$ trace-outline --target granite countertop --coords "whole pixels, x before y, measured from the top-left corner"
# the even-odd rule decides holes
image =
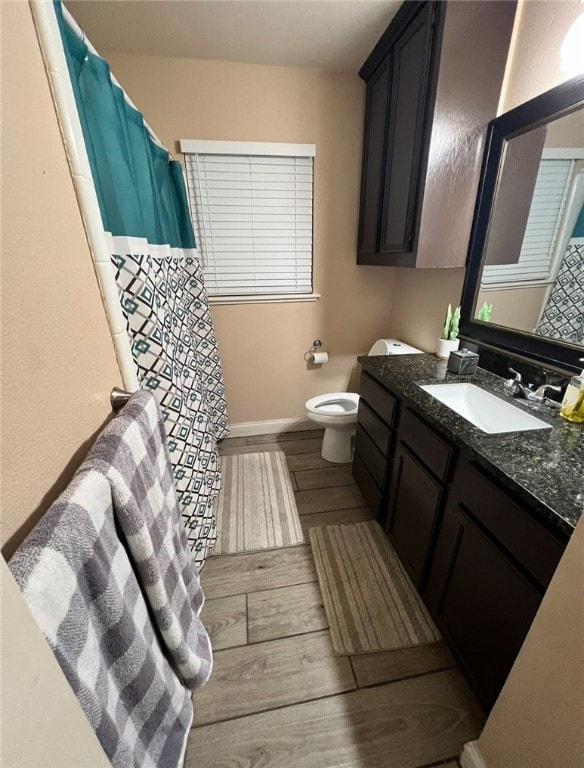
[[[480,368],[472,376],[463,376],[446,371],[446,362],[428,354],[394,356],[359,357],[362,368],[408,405],[448,440],[458,446],[465,449],[483,466],[513,492],[524,498],[530,508],[565,536],[570,536],[584,509],[584,425],[571,424],[560,417],[559,412],[544,405],[514,398],[511,403],[552,425],[552,429],[545,429],[497,434],[484,433],[417,385],[450,382],[475,384],[505,399],[510,399],[503,386],[504,379]]]

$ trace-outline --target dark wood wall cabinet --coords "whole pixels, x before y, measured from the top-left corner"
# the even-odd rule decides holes
[[[362,379],[353,475],[372,511],[384,527],[400,559],[486,711],[491,708],[502,687],[521,646],[566,544],[532,515],[527,506],[506,490],[464,451],[450,443],[396,396],[364,371]]]
[[[366,85],[357,263],[407,267],[464,267],[480,170],[480,155],[488,122],[496,113],[515,14],[515,2],[503,0],[452,2],[410,0],[404,3],[359,72]]]
[[[359,73],[367,83],[358,246],[358,264],[388,264],[408,266],[413,259],[419,224],[425,167],[426,150],[429,142],[435,91],[441,2],[409,2],[404,4]]]

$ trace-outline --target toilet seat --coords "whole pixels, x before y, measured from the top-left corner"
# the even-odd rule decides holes
[[[336,423],[350,422],[354,422],[358,410],[359,394],[348,392],[339,392],[323,394],[310,399],[306,403],[306,411],[320,417],[330,417],[330,420]]]

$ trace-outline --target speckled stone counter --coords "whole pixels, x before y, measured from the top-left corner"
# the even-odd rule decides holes
[[[546,429],[500,434],[486,434],[422,389],[417,385],[450,382],[466,382],[475,384],[505,399],[510,399],[503,386],[504,379],[479,368],[473,376],[460,376],[447,371],[445,362],[426,354],[389,357],[359,357],[362,368],[410,407],[452,443],[464,449],[506,487],[523,498],[536,515],[541,516],[564,537],[571,534],[584,509],[584,425],[570,424],[560,417],[558,411],[544,405],[513,398],[513,404],[552,425],[552,429]]]

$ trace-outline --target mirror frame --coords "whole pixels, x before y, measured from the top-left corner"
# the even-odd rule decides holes
[[[578,361],[584,354],[584,346],[557,341],[530,333],[476,320],[473,316],[475,296],[478,292],[485,248],[505,141],[538,127],[564,115],[579,106],[584,107],[584,75],[573,78],[489,122],[479,185],[472,226],[461,300],[460,336],[467,340],[495,348],[503,352],[538,362],[566,372],[580,371],[584,366]]]

